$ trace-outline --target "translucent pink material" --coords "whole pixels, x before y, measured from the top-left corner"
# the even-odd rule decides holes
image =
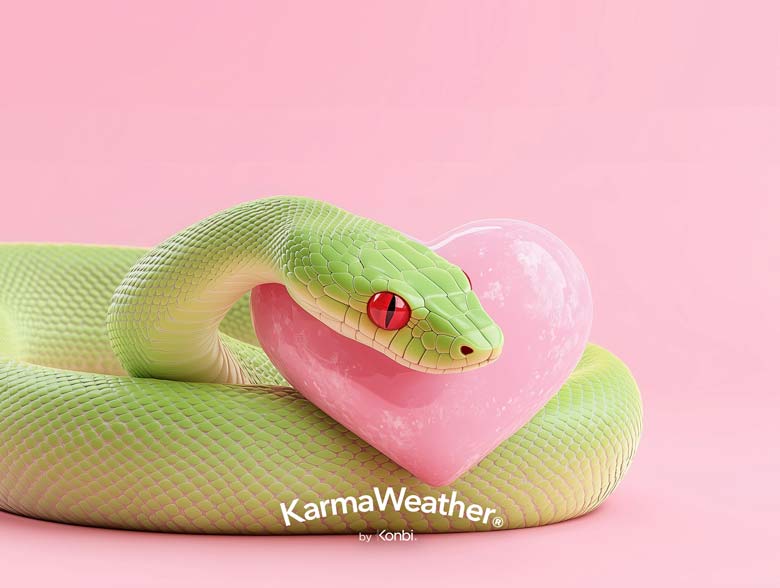
[[[478,221],[451,231],[429,246],[465,270],[486,310],[503,329],[505,340],[502,356],[492,364],[474,371],[452,375],[425,374],[405,368],[373,349],[334,332],[294,303],[283,286],[272,284],[256,287],[251,294],[256,333],[267,353],[286,379],[314,404],[423,481],[436,487],[453,481],[526,423],[560,387],[577,363],[587,341],[592,319],[592,302],[586,275],[577,258],[561,241],[542,228],[523,222],[503,219]]]

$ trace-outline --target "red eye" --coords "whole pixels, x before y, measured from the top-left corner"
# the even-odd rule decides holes
[[[468,281],[469,285],[470,288],[473,289],[472,283],[469,275],[464,271],[464,275],[465,275]]]
[[[407,324],[410,318],[411,312],[409,307],[405,300],[396,294],[389,292],[380,292],[373,295],[368,302],[367,307],[368,316],[374,324],[380,328],[388,330],[398,330]]]

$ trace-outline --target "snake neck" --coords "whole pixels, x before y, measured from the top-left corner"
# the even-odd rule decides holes
[[[273,282],[287,284],[287,261],[291,248],[311,235],[313,219],[337,222],[347,213],[324,203],[303,198],[276,197],[243,204],[210,217],[180,232],[153,249],[133,266],[113,295],[107,318],[108,333],[114,352],[130,376],[175,380],[240,384],[256,383],[219,334],[219,325],[228,311],[241,296],[256,285]]]

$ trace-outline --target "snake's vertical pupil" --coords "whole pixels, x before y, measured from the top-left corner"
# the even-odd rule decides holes
[[[405,300],[401,297],[391,292],[380,292],[373,295],[369,300],[367,306],[367,312],[372,322],[380,328],[387,330],[396,330],[401,328],[407,324],[411,315],[411,311]]]

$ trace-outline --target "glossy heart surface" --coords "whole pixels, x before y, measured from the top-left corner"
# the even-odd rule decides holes
[[[557,392],[577,363],[588,340],[592,319],[592,299],[586,275],[574,253],[558,238],[538,226],[514,219],[479,220],[460,227],[425,245],[466,271],[483,306],[504,332],[503,354],[492,364],[461,374],[427,374],[409,369],[367,346],[337,333],[299,307],[280,284],[265,284],[252,289],[251,308],[258,340],[281,373],[300,393],[337,421],[423,481],[435,487],[451,483],[531,419],[536,412]]]

